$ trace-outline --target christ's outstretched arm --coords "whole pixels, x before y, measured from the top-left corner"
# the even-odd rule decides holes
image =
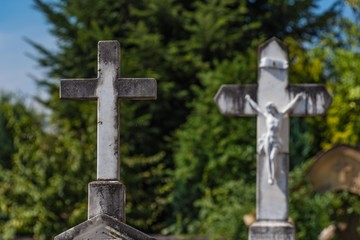
[[[304,93],[298,93],[295,97],[285,108],[282,113],[285,115],[289,113],[289,112],[293,110],[300,101],[302,99],[306,96],[305,95]]]
[[[245,97],[245,98],[250,105],[253,110],[262,115],[264,115],[264,114],[261,110],[260,108],[254,100],[253,102],[253,99],[247,94]]]

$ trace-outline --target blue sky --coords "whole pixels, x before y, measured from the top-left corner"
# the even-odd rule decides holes
[[[37,53],[24,40],[24,36],[51,49],[56,49],[56,41],[48,32],[49,26],[42,14],[33,7],[32,0],[0,0],[0,86],[0,90],[15,92],[26,97],[29,97],[40,93],[30,75],[38,77],[44,76],[44,71],[37,67],[36,61],[26,56],[26,52],[35,55]],[[334,0],[321,0],[321,8],[325,8],[331,4]]]
[[[35,61],[26,56],[26,53],[35,54],[37,53],[24,40],[24,36],[52,49],[55,49],[55,39],[51,37],[48,31],[49,24],[48,26],[45,19],[40,12],[34,9],[32,0],[0,0],[1,4],[0,11],[0,89],[6,91],[17,92],[25,96],[34,95],[38,93],[34,82],[29,75],[42,76],[43,72],[35,65],[37,65]]]

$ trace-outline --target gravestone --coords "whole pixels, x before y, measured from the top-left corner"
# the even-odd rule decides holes
[[[308,172],[314,191],[322,193],[328,192],[332,192],[336,193],[344,191],[349,193],[349,195],[355,195],[360,196],[360,150],[352,146],[342,144],[334,146],[334,147],[316,156],[313,164]],[[360,240],[360,232],[359,228],[360,224],[360,214],[356,213],[356,211],[347,211],[347,203],[343,203],[342,209],[345,211],[340,211],[332,210],[337,213],[331,216],[332,224],[322,231],[319,240],[332,239],[331,237],[325,238],[328,236],[335,235],[336,232],[337,239],[343,239]]]
[[[108,239],[138,240],[155,239],[125,224],[125,187],[120,181],[119,136],[118,103],[119,99],[156,99],[156,80],[151,78],[119,78],[120,54],[120,44],[116,41],[100,41],[98,44],[98,77],[93,79],[75,79],[61,80],[60,89],[60,99],[88,100],[97,100],[98,105],[97,136],[97,181],[89,183],[88,190],[88,220],[56,236],[54,240],[87,239]]]
[[[223,85],[216,94],[215,101],[221,113],[225,115],[242,117],[243,116],[257,116],[257,188],[256,221],[250,226],[249,239],[254,240],[262,239],[275,240],[295,240],[295,230],[293,225],[288,222],[288,196],[289,142],[289,115],[300,116],[313,116],[323,114],[331,102],[331,98],[323,85],[313,84],[307,84],[289,85],[288,78],[288,69],[289,65],[287,48],[276,38],[272,38],[259,47],[258,80],[258,85]]]
[[[353,194],[360,196],[360,150],[352,146],[341,144],[343,145],[337,145],[316,157],[314,162],[309,171],[309,176],[314,190],[320,192],[325,192],[330,191],[334,192],[341,191],[347,191]]]

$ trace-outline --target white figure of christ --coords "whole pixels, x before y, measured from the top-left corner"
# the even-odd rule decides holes
[[[250,95],[246,95],[245,98],[248,102],[253,110],[265,117],[267,132],[259,140],[258,144],[258,148],[260,153],[264,152],[265,154],[266,163],[265,164],[268,171],[268,182],[271,186],[274,182],[275,176],[275,163],[277,155],[282,149],[282,142],[280,134],[282,125],[282,119],[286,117],[289,112],[294,109],[301,99],[304,98],[304,93],[298,93],[295,97],[285,108],[281,113],[274,104],[270,102],[266,104],[266,111],[262,111],[255,101],[251,99]]]

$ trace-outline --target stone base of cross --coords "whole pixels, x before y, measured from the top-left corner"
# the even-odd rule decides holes
[[[295,229],[293,225],[287,222],[283,221],[275,222],[277,221],[257,221],[251,225],[249,233],[249,240],[295,240]]]
[[[125,185],[118,181],[95,181],[88,184],[88,220],[98,215],[105,214],[120,220],[122,222],[126,222],[125,211],[125,201],[126,189]]]
[[[308,84],[290,85],[288,79],[288,68],[289,64],[287,48],[276,38],[272,38],[259,47],[258,80],[258,85],[223,85],[216,94],[215,101],[222,114],[232,116],[257,116],[257,187],[256,222],[250,227],[249,240],[295,240],[295,229],[288,221],[288,205],[289,201],[288,184],[289,160],[289,116],[312,116],[324,114],[331,102],[331,97],[323,85],[315,84]]]
[[[62,80],[60,86],[60,96],[62,99],[93,100],[97,100],[98,104],[97,151],[97,180],[88,184],[88,220],[60,234],[53,239],[58,240],[63,240],[104,239],[108,240],[113,239],[136,240],[155,240],[155,239],[133,228],[125,223],[125,187],[120,181],[119,134],[118,105],[118,100],[122,98],[129,99],[156,99],[156,80],[151,78],[119,78],[120,54],[120,44],[116,41],[100,41],[98,45],[98,77],[93,79],[78,79]]]

